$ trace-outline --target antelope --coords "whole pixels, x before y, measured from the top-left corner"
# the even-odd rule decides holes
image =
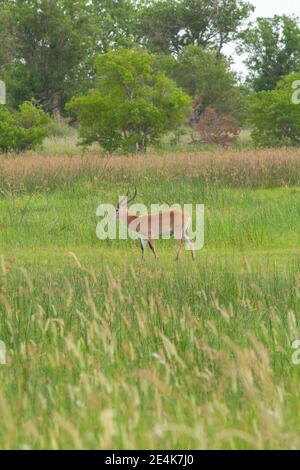
[[[148,244],[155,258],[159,259],[155,246],[154,240],[166,236],[173,236],[179,241],[179,247],[176,259],[178,261],[181,255],[183,246],[185,242],[190,246],[192,254],[192,259],[195,260],[196,258],[194,246],[188,234],[192,222],[189,214],[177,209],[173,209],[155,214],[138,216],[133,214],[128,210],[128,205],[137,197],[137,188],[134,189],[134,194],[130,196],[130,187],[126,195],[116,204],[115,215],[117,219],[122,221],[129,229],[137,233],[141,241],[142,261],[144,261],[145,251]]]

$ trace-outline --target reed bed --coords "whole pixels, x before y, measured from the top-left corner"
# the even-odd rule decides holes
[[[92,180],[97,177],[100,181],[131,180],[138,178],[157,180],[164,178],[172,181],[198,179],[204,184],[210,184],[246,188],[259,188],[286,187],[299,185],[300,179],[300,149],[271,149],[269,150],[252,150],[191,153],[157,154],[149,154],[145,156],[100,156],[94,155],[71,157],[57,157],[24,155],[20,157],[0,157],[0,188],[4,189],[8,185],[15,187],[22,187],[28,192],[43,190],[53,190],[66,187],[80,180]]]

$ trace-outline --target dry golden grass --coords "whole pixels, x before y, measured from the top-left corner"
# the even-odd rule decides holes
[[[118,177],[143,176],[150,174],[152,179],[162,176],[170,180],[200,178],[205,183],[245,187],[269,187],[298,185],[300,181],[300,149],[283,149],[276,149],[231,151],[212,152],[161,154],[163,155],[149,154],[145,157],[139,156],[116,156],[100,157],[92,154],[80,157],[50,157],[26,155],[19,157],[1,157],[0,162],[0,185],[3,186],[4,182],[24,184],[27,190],[44,185],[54,188],[62,183],[74,182],[83,176],[87,178],[96,177],[101,179],[110,180]]]

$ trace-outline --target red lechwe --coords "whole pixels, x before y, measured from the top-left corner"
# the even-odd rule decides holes
[[[133,196],[130,196],[129,188],[125,197],[120,199],[116,207],[116,218],[122,221],[130,230],[137,233],[141,240],[142,258],[143,260],[147,243],[157,260],[159,258],[156,251],[154,240],[173,236],[179,243],[179,249],[175,260],[179,260],[182,250],[184,242],[188,244],[191,250],[193,260],[196,259],[194,246],[188,234],[192,221],[190,215],[178,209],[171,209],[168,211],[158,212],[157,214],[143,215],[138,216],[130,213],[128,209],[128,204],[134,200],[137,194],[136,187]]]

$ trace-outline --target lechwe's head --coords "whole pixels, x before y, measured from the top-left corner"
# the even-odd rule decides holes
[[[125,196],[119,200],[116,206],[116,217],[117,219],[123,214],[121,213],[127,212],[128,208],[128,205],[135,199],[137,195],[137,190],[135,186],[133,195],[130,194],[130,189],[129,187],[126,195],[127,196]]]

